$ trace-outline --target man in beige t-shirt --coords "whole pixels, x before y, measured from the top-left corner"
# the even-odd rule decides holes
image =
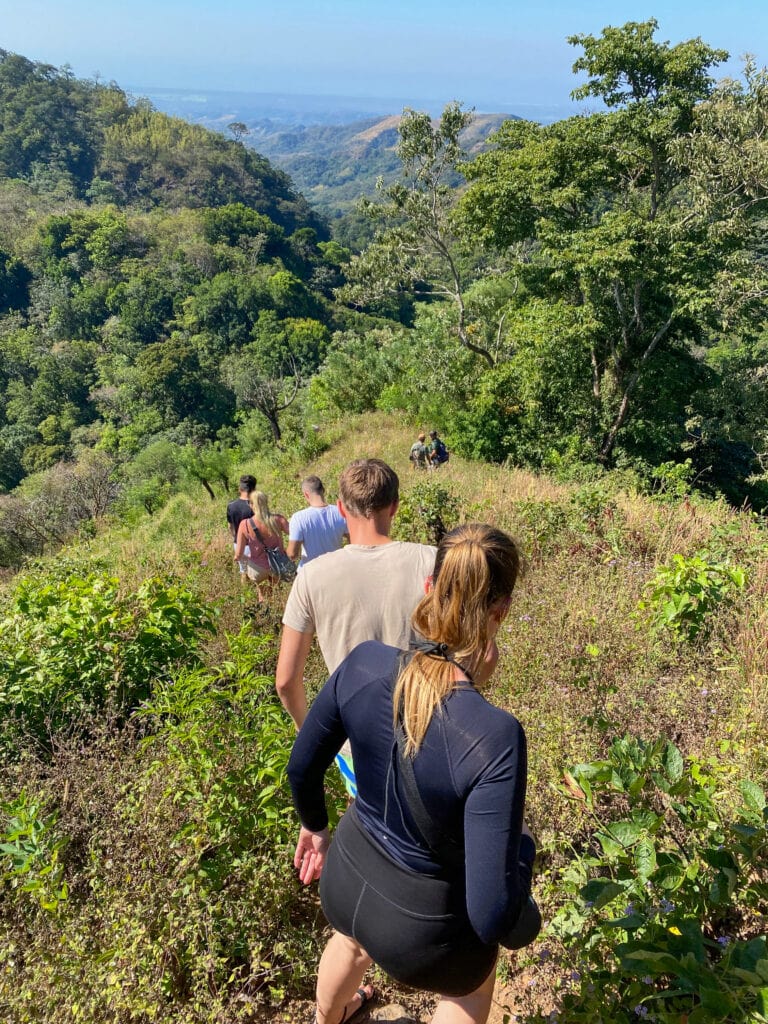
[[[276,672],[276,688],[282,702],[299,729],[307,714],[307,705],[303,674],[315,632],[329,673],[333,672],[354,647],[367,640],[375,639],[400,648],[406,648],[413,634],[410,619],[417,602],[424,596],[426,583],[432,574],[436,549],[426,545],[395,541],[388,537],[399,500],[399,480],[394,471],[381,460],[371,459],[352,462],[340,475],[338,508],[346,520],[351,544],[309,562],[296,577],[283,616],[283,632]]]

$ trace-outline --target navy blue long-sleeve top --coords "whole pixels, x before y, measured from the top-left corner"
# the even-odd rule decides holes
[[[466,899],[470,922],[483,942],[500,942],[513,927],[529,894],[535,847],[531,837],[522,835],[527,766],[525,734],[515,717],[491,705],[466,681],[445,699],[440,710],[435,712],[412,766],[424,805],[440,830],[464,847]],[[287,767],[295,804],[303,826],[316,833],[328,825],[323,776],[346,739],[350,738],[358,789],[357,812],[364,829],[397,862],[410,869],[436,875],[442,870],[413,821],[399,776],[393,725],[393,690],[397,649],[374,641],[359,644],[331,676],[312,705],[298,735]]]

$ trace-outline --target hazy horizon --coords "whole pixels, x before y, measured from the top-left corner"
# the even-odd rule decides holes
[[[166,113],[187,117],[194,111],[203,120],[219,121],[246,120],[250,118],[284,120],[290,123],[348,123],[353,120],[388,116],[401,113],[405,106],[428,111],[437,117],[448,101],[455,100],[463,101],[461,97],[446,97],[442,99],[419,97],[386,97],[251,91],[190,89],[134,84],[124,87],[132,97],[145,97]],[[491,108],[475,108],[476,114],[505,114],[547,122],[572,113],[572,107],[551,105],[541,103]]]
[[[730,50],[731,61],[713,71],[716,77],[739,75],[742,53],[753,52],[760,66],[768,61],[768,6],[761,0],[736,0],[728,6],[712,0],[656,0],[650,10],[646,0],[616,0],[608,15],[604,4],[585,0],[577,10],[563,0],[517,7],[506,0],[479,0],[470,8],[458,0],[391,0],[384,6],[369,0],[282,0],[281,5],[255,0],[169,0],[135,0],[130,6],[111,0],[72,0],[66,5],[50,0],[0,0],[0,46],[57,67],[69,64],[78,76],[88,78],[96,74],[145,94],[170,90],[378,100],[433,109],[454,98],[485,112],[515,112],[545,108],[568,113],[580,109],[569,97],[578,80],[570,70],[579,50],[567,44],[567,36],[580,33],[598,34],[607,25],[658,18],[658,40],[674,43],[698,36],[710,45]]]

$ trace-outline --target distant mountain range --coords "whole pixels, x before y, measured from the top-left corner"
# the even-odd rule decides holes
[[[388,99],[199,91],[136,89],[134,93],[145,95],[163,112],[232,136],[231,124],[239,125],[236,134],[247,146],[256,150],[288,174],[313,206],[331,220],[351,211],[360,196],[373,194],[377,179],[393,180],[399,168],[396,152],[400,114],[407,101]],[[483,149],[488,137],[508,118],[518,116],[510,113],[476,114],[463,139],[468,154]],[[427,102],[409,104],[439,117],[440,108]]]
[[[400,165],[396,154],[400,114],[377,118],[371,118],[342,125],[315,125],[276,130],[273,124],[262,122],[253,124],[247,142],[292,177],[299,189],[314,207],[332,220],[351,210],[362,195],[373,195],[379,177],[386,182],[396,178]],[[509,117],[503,114],[478,114],[462,136],[463,145],[469,156],[486,147],[488,137]]]

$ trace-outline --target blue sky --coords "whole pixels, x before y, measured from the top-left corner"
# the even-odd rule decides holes
[[[654,3],[619,0],[610,5],[584,0],[577,4],[561,0],[334,0],[103,0],[0,0],[0,47],[59,66],[69,62],[77,75],[87,77],[96,72],[129,88],[184,88],[396,98],[404,102],[460,100],[481,110],[513,110],[538,104],[566,108],[576,80],[569,69],[578,51],[565,42],[567,34],[598,33],[603,26],[656,17],[660,26],[657,38],[674,43],[695,36],[730,51],[734,60],[720,73],[738,75],[742,53],[753,52],[761,65],[768,63],[768,3],[764,0],[658,0]]]

